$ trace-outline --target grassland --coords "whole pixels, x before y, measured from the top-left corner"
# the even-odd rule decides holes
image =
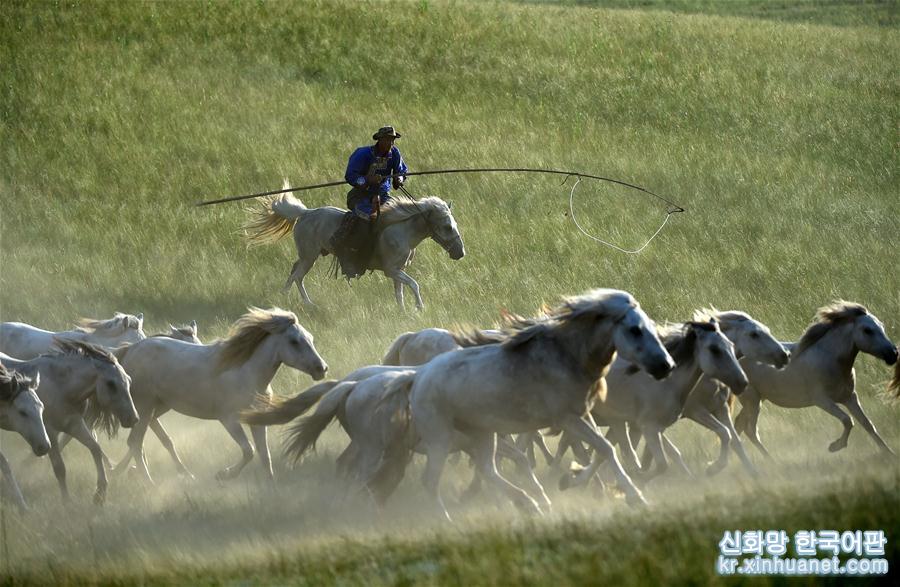
[[[63,330],[78,317],[142,311],[154,333],[169,323],[198,319],[204,340],[221,336],[248,305],[281,306],[297,312],[336,375],[377,360],[397,333],[426,326],[491,325],[502,308],[529,315],[543,302],[600,285],[630,290],[656,320],[683,320],[701,305],[747,310],[787,341],[799,337],[817,307],[837,297],[862,302],[885,321],[889,337],[899,340],[900,284],[896,268],[900,219],[897,144],[898,99],[896,3],[698,2],[527,3],[357,2],[187,3],[5,2],[0,5],[0,317]],[[9,560],[2,560],[6,581],[105,582],[460,583],[586,582],[597,576],[616,584],[710,580],[721,530],[756,525],[784,528],[881,527],[899,537],[897,464],[880,460],[862,430],[854,431],[847,452],[831,456],[824,448],[839,426],[824,414],[767,409],[761,431],[777,456],[761,483],[750,482],[734,467],[719,481],[677,479],[647,491],[654,503],[647,513],[629,513],[618,500],[592,494],[552,495],[558,509],[548,520],[524,521],[492,502],[458,507],[456,528],[443,528],[427,515],[415,465],[387,513],[378,518],[360,501],[338,506],[331,462],[343,439],[332,432],[320,454],[294,471],[278,462],[279,490],[269,494],[252,476],[226,487],[201,480],[238,455],[216,424],[171,417],[174,438],[201,482],[181,483],[154,440],[147,443],[160,488],[117,479],[105,511],[87,506],[94,473],[84,450],[69,448],[75,512],[63,510],[47,463],[14,464],[35,512],[7,517]],[[422,245],[410,273],[420,281],[427,308],[420,313],[395,309],[388,280],[378,275],[348,286],[315,267],[307,282],[316,308],[278,291],[293,261],[292,243],[247,250],[238,230],[246,215],[239,205],[193,208],[195,201],[280,187],[283,176],[297,185],[340,179],[349,152],[385,123],[405,134],[399,144],[413,170],[474,166],[554,167],[620,178],[671,198],[686,208],[641,255],[622,255],[581,236],[566,214],[571,181],[527,175],[432,176],[410,180],[412,193],[451,199],[469,254],[453,263],[430,241]],[[639,245],[663,219],[664,206],[628,190],[586,180],[576,189],[576,214],[592,233],[627,246]],[[856,363],[862,402],[891,446],[900,450],[900,409],[878,396],[888,372],[869,356]],[[680,422],[673,436],[697,470],[718,449],[712,435]],[[293,394],[309,383],[304,375],[282,372],[274,383],[278,393]],[[343,188],[303,193],[308,206],[342,203]],[[449,475],[450,494],[468,473],[463,462]],[[3,434],[4,452],[22,453],[20,440]],[[105,442],[117,456],[124,442]]]

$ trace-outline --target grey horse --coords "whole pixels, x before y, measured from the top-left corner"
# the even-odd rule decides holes
[[[746,433],[753,444],[768,457],[769,453],[761,442],[758,429],[758,421],[761,401],[767,400],[778,406],[789,408],[818,407],[838,419],[844,428],[841,436],[829,445],[829,450],[835,452],[845,448],[853,423],[851,416],[859,422],[883,452],[892,453],[863,410],[855,386],[854,360],[859,352],[868,353],[893,366],[898,360],[898,349],[887,337],[882,323],[862,305],[840,300],[817,310],[815,318],[797,343],[786,345],[791,354],[790,362],[781,370],[745,358],[742,363],[751,385],[739,398],[743,409],[735,419],[736,430]],[[840,405],[844,406],[850,414],[841,409]]]
[[[418,368],[410,393],[412,419],[428,459],[423,481],[442,515],[449,517],[440,497],[439,486],[440,478],[456,432],[468,435],[476,464],[484,478],[494,484],[524,511],[539,513],[540,507],[526,492],[507,481],[497,471],[495,461],[496,435],[528,432],[549,427],[559,427],[585,442],[610,461],[620,485],[630,503],[645,503],[642,495],[622,468],[611,445],[600,435],[587,414],[594,399],[605,394],[604,376],[617,352],[658,378],[666,377],[675,365],[656,334],[654,325],[630,294],[621,291],[598,289],[564,301],[539,322],[516,331],[503,343],[463,349],[441,355]]]
[[[416,246],[427,238],[433,238],[455,261],[465,256],[465,248],[456,222],[447,203],[435,196],[416,200],[402,196],[396,196],[383,207],[375,226],[377,234],[375,250],[367,268],[380,271],[393,280],[397,304],[403,307],[403,285],[408,286],[415,296],[417,310],[424,307],[418,283],[403,270],[411,263]],[[312,303],[304,284],[304,279],[319,256],[333,253],[330,238],[340,224],[345,210],[331,206],[309,209],[298,199],[286,193],[266,201],[243,227],[251,244],[265,244],[274,242],[293,231],[298,258],[283,289],[287,292],[295,282],[305,303]]]

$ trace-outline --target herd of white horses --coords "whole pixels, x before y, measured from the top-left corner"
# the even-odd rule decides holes
[[[855,419],[883,452],[891,452],[863,410],[855,389],[854,360],[860,351],[896,366],[889,388],[900,396],[899,348],[887,337],[882,323],[863,306],[840,300],[822,308],[796,344],[780,343],[765,326],[744,312],[700,309],[687,322],[657,327],[628,292],[600,288],[544,308],[531,318],[504,314],[497,329],[461,332],[432,328],[400,335],[379,364],[360,368],[342,378],[325,380],[288,399],[275,396],[270,385],[282,363],[321,381],[329,368],[293,312],[252,308],[235,322],[226,338],[205,345],[198,339],[196,323],[148,338],[143,331],[143,315],[117,314],[108,320],[84,320],[73,331],[53,332],[13,321],[0,325],[0,427],[22,434],[36,456],[48,455],[64,499],[69,499],[62,450],[70,437],[89,448],[97,469],[96,503],[105,501],[110,470],[114,474],[135,467],[148,482],[153,482],[142,445],[148,428],[160,439],[181,474],[191,476],[160,419],[170,410],[195,418],[219,421],[242,450],[240,460],[218,472],[218,479],[233,479],[258,454],[268,478],[274,479],[266,427],[292,422],[284,453],[299,461],[335,418],[351,440],[337,459],[338,473],[381,504],[395,491],[415,453],[426,456],[423,483],[441,515],[449,517],[441,499],[440,478],[450,453],[461,451],[469,455],[475,471],[467,495],[474,494],[486,480],[525,512],[547,512],[551,503],[536,474],[536,449],[557,467],[571,448],[575,461],[559,482],[565,488],[611,473],[630,504],[645,503],[639,486],[666,472],[669,463],[691,471],[664,431],[681,417],[693,420],[719,436],[719,458],[708,466],[708,475],[723,471],[733,450],[749,475],[758,474],[740,439],[741,432],[768,457],[757,424],[762,400],[787,408],[818,407],[840,420],[843,430],[828,450],[844,449]],[[130,428],[125,456],[112,466],[97,440],[98,432],[113,432],[119,426]],[[5,457],[0,453],[5,492],[25,509],[25,501]],[[524,487],[513,484],[497,470],[501,460],[510,459]],[[545,444],[548,434],[560,437],[555,455]],[[742,408],[734,421],[731,414],[736,398]],[[249,425],[252,445],[241,424]]]

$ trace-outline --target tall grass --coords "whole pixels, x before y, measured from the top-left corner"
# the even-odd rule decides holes
[[[783,339],[797,339],[818,307],[838,297],[866,303],[897,341],[900,300],[896,267],[900,214],[896,138],[899,37],[890,3],[832,7],[801,2],[775,19],[738,18],[776,3],[679,3],[680,11],[602,9],[568,3],[327,2],[201,3],[15,2],[0,3],[0,162],[0,317],[62,330],[80,316],[106,317],[114,311],[145,312],[150,330],[197,318],[204,340],[222,335],[248,305],[285,307],[297,312],[336,375],[377,360],[398,333],[427,326],[491,325],[501,308],[531,315],[543,301],[601,286],[629,289],[656,320],[683,320],[701,304],[749,311]],[[278,293],[294,258],[292,242],[248,250],[238,230],[246,214],[238,204],[194,208],[199,200],[277,188],[286,176],[296,185],[340,179],[349,153],[382,124],[394,124],[404,136],[398,143],[413,170],[474,166],[547,167],[605,175],[642,185],[686,207],[641,255],[620,255],[579,234],[567,214],[572,180],[531,175],[431,176],[410,180],[411,191],[451,199],[469,254],[454,263],[432,242],[422,243],[410,272],[421,285],[427,308],[420,313],[395,309],[390,282],[376,274],[349,286],[326,277],[323,259],[306,280],[317,307],[302,307],[296,292]],[[289,559],[307,544],[296,528],[320,528],[326,537],[359,531],[351,519],[332,526],[305,508],[331,512],[316,495],[331,494],[330,451],[284,477],[282,494],[256,499],[259,488],[167,485],[157,493],[121,480],[105,513],[84,510],[55,531],[52,524],[65,518],[45,462],[21,473],[26,492],[43,510],[23,519],[11,550],[22,564],[14,569],[97,581],[161,563],[196,568],[261,550]],[[815,411],[767,410],[761,426],[787,469],[802,465],[811,479],[822,469],[835,477],[826,494],[855,509],[861,503],[836,487],[854,477],[870,481],[872,444],[857,430],[846,455],[824,455],[823,448],[838,425]],[[591,233],[629,248],[641,243],[663,219],[664,206],[631,190],[586,180],[575,189],[575,214]],[[209,476],[237,455],[216,425],[175,418],[174,432],[188,463]],[[874,359],[858,361],[860,393],[876,424],[893,447],[900,447],[899,410],[875,397],[888,374]],[[713,436],[680,423],[672,433],[693,464],[713,457]],[[86,495],[93,480],[92,466],[71,448],[73,493]],[[301,193],[309,206],[342,204],[344,188]],[[283,372],[275,381],[276,392],[290,395],[309,383],[303,375]],[[622,515],[639,533],[665,527],[672,518]],[[747,522],[755,488],[741,486],[735,506]],[[256,537],[245,540],[237,527],[261,511]],[[791,511],[779,495],[769,492],[762,502],[774,512]],[[151,459],[166,477],[166,456],[148,439]],[[378,547],[352,546],[350,559],[377,557]],[[277,545],[261,547],[266,528],[281,528]],[[407,482],[405,504],[421,499],[418,484]],[[897,527],[896,520],[862,509],[873,521]],[[433,540],[425,539],[414,548],[427,561]],[[102,570],[66,575],[81,562]],[[897,486],[892,472],[870,482]],[[465,522],[476,527],[483,510],[476,508]],[[98,560],[84,558],[92,535]],[[868,466],[838,473],[861,458]],[[782,495],[803,494],[785,482]],[[890,492],[877,497],[896,509]]]

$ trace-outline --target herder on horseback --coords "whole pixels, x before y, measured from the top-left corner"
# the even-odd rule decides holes
[[[346,213],[340,226],[331,238],[331,245],[340,262],[343,274],[349,279],[363,276],[375,245],[375,222],[380,212],[380,207],[391,199],[389,194],[392,188],[397,189],[402,187],[408,169],[394,141],[402,136],[390,125],[379,129],[373,136],[375,144],[358,148],[350,155],[344,179],[353,187],[347,194],[347,207],[350,211]]]

